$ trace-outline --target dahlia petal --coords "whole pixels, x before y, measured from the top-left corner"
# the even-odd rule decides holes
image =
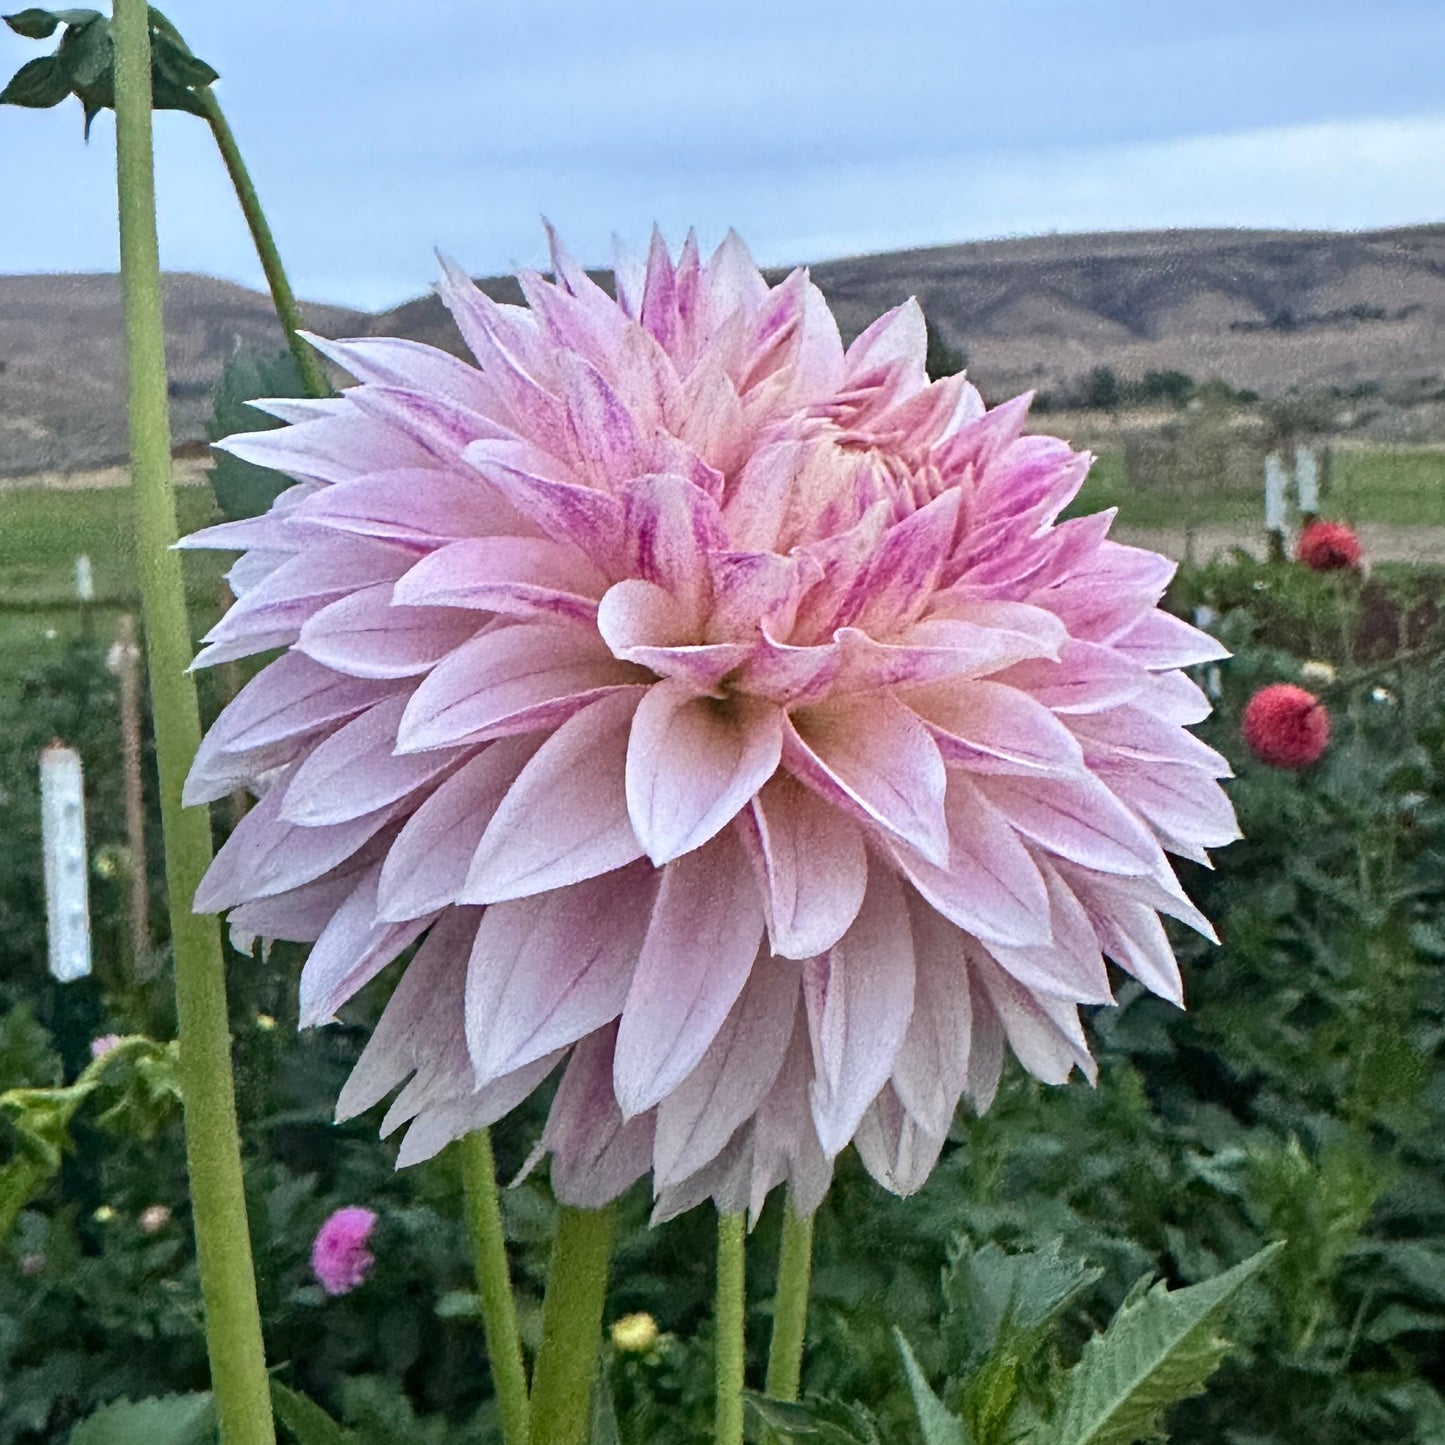
[[[946,807],[950,843],[948,867],[942,869],[908,847],[893,845],[893,854],[915,887],[945,918],[983,939],[1009,946],[1027,946],[1047,943],[1049,936],[1049,909],[1047,889],[1035,861],[1001,813],[970,780],[955,771],[948,780]]]
[[[794,712],[785,731],[784,754],[787,769],[820,795],[913,846],[923,856],[941,865],[948,857],[948,829],[942,804],[946,777],[938,747],[917,717],[886,693],[875,696],[860,695]]]
[[[904,1108],[926,1133],[946,1135],[968,1078],[972,1015],[963,937],[959,930],[934,910],[911,897],[909,910],[916,965],[914,1006],[906,1033],[893,1066],[892,1088]]]
[[[1063,778],[1036,779],[1019,775],[978,777],[976,785],[1016,830],[1059,856],[1100,872],[1133,875],[1147,873],[1158,866],[1159,847],[1147,830],[1096,777],[1086,773]]]
[[[515,435],[510,428],[472,410],[434,395],[393,387],[369,385],[350,390],[347,395],[357,409],[385,423],[399,433],[412,439],[434,463],[444,466],[454,463],[457,456],[470,443],[480,441],[511,441]]]
[[[328,726],[347,720],[388,695],[390,684],[341,676],[293,651],[273,661],[242,688],[217,718],[198,749],[184,787],[183,802],[188,806],[212,801],[245,784],[269,768],[291,760],[298,748]]]
[[[964,680],[992,674],[1023,658],[1047,654],[1051,649],[1022,634],[950,620],[931,620],[916,624],[897,642],[879,642],[858,629],[843,626],[835,634],[841,656],[836,687],[841,691],[861,691],[891,687],[925,685],[945,679]]]
[[[525,524],[516,510],[483,481],[472,475],[433,469],[409,469],[362,476],[315,492],[295,511],[296,520],[346,534],[371,537],[417,547],[436,547],[458,538],[512,533]]]
[[[1161,920],[1153,908],[1115,898],[1104,911],[1090,912],[1090,918],[1102,949],[1118,966],[1156,994],[1183,1008],[1183,987],[1176,960]]]
[[[867,631],[913,622],[936,591],[945,561],[952,550],[960,519],[962,494],[952,489],[923,506],[887,532],[864,577],[859,580],[854,598],[847,599],[840,610],[839,622],[853,623]]]
[[[1084,754],[1077,737],[1046,707],[1024,690],[990,681],[976,680],[909,691],[905,700],[929,727],[946,762],[957,762],[976,772],[1072,773],[1084,767]]]
[[[692,693],[713,693],[721,679],[748,659],[754,649],[743,643],[695,644],[697,611],[682,610],[674,596],[655,583],[633,577],[613,585],[602,599],[597,612],[597,629],[616,658],[646,667],[658,675],[688,684]]]
[[[566,468],[553,457],[526,443],[483,442],[467,447],[462,458],[495,488],[518,512],[545,535],[575,545],[597,565],[608,571],[620,554],[624,535],[622,506],[615,497],[567,478]]]
[[[812,1052],[805,1012],[800,1009],[782,1066],[756,1114],[753,1125],[753,1173],[750,1208],[755,1221],[771,1188],[786,1180],[794,1208],[805,1217],[813,1213],[822,1201],[832,1177],[833,1163],[820,1144],[812,1115],[809,1093],[813,1072]]]
[[[1154,763],[1145,768],[1107,768],[1103,774],[1116,794],[1160,833],[1199,849],[1222,847],[1242,836],[1231,804],[1218,783],[1194,768],[1180,764]]]
[[[174,550],[208,550],[241,551],[257,548],[286,548],[295,534],[287,514],[305,500],[329,490],[314,483],[301,483],[287,488],[274,499],[270,510],[257,516],[247,517],[216,524],[186,535],[173,544]]]
[[[468,1044],[479,1084],[483,1084],[610,1023],[622,1010],[650,914],[655,883],[650,868],[636,867],[533,897],[491,905],[484,914],[468,967],[466,1006]]]
[[[1213,943],[1218,943],[1218,937],[1208,920],[1187,897],[1174,874],[1167,864],[1148,875],[1131,877],[1099,872],[1064,861],[1054,863],[1092,915],[1101,910],[1108,911],[1118,899],[1147,906],[1185,923]]]
[[[238,940],[246,938],[300,942],[314,942],[356,886],[356,870],[331,872],[313,882],[277,895],[249,902],[232,909],[227,918],[233,946],[240,952],[250,954],[252,947],[239,945]]]
[[[338,1008],[404,950],[424,931],[432,919],[428,917],[392,924],[377,919],[376,895],[379,865],[367,870],[315,943],[302,970],[299,989],[299,1027],[307,1028],[333,1019]]]
[[[591,625],[597,616],[597,602],[607,582],[578,551],[541,538],[495,535],[454,541],[423,558],[395,584],[394,601],[399,604],[490,610],[516,618],[569,620]]]
[[[864,1113],[890,1076],[909,1023],[914,1003],[915,963],[904,893],[896,878],[884,868],[872,867],[865,901],[852,928],[830,952],[803,965],[803,991],[815,1068],[811,1097],[813,1117],[824,1153],[833,1157],[848,1143]]]
[[[332,670],[360,678],[409,678],[425,672],[477,633],[480,623],[475,614],[456,608],[398,606],[393,603],[394,583],[384,582],[352,592],[312,614],[301,627],[297,649]]]
[[[648,1223],[654,1227],[681,1215],[710,1197],[719,1215],[740,1214],[747,1209],[751,1192],[753,1167],[751,1130],[740,1129],[719,1152],[690,1176],[670,1186],[656,1187],[656,1197]]]
[[[504,738],[485,745],[479,753],[442,782],[411,816],[390,847],[382,870],[378,895],[378,912],[383,918],[398,920],[418,916],[457,902],[477,848],[493,814],[543,740],[536,734]]]
[[[972,1011],[972,1033],[969,1048],[969,1074],[967,1091],[977,1114],[982,1115],[992,1106],[1000,1083],[1005,1053],[1005,1034],[1001,1020],[986,990],[980,987],[971,991]]]
[[[415,690],[402,721],[397,745],[404,751],[417,751],[498,736],[560,722],[603,693],[644,681],[644,671],[610,657],[600,639],[579,629],[539,622],[520,622],[485,632],[451,653]]]
[[[642,695],[638,689],[608,695],[583,708],[555,730],[522,769],[485,827],[458,898],[463,902],[490,904],[562,888],[619,868],[641,857],[643,850],[629,819],[624,781],[629,732]]]
[[[397,1155],[397,1168],[405,1168],[432,1158],[453,1141],[475,1131],[489,1127],[521,1104],[555,1068],[563,1055],[558,1051],[521,1068],[473,1092],[428,1105],[419,1111],[403,1139]]]
[[[667,474],[639,476],[622,488],[629,573],[666,589],[690,615],[697,615],[709,599],[704,594],[708,573],[706,559],[710,553],[728,550],[729,544],[722,514],[713,498],[683,477]]]
[[[863,1164],[873,1178],[896,1195],[908,1198],[923,1186],[937,1161],[947,1136],[946,1132],[928,1133],[906,1109],[893,1088],[886,1086],[862,1118],[854,1141]]]
[[[338,483],[379,471],[426,466],[432,461],[430,454],[413,440],[378,419],[362,415],[347,398],[331,414],[291,426],[233,435],[213,445],[218,449],[259,466],[275,470],[305,482]]]
[[[914,394],[929,383],[924,360],[927,348],[927,334],[924,315],[915,297],[881,315],[855,338],[846,353],[847,375],[850,380],[874,371],[887,374],[889,386],[902,394]]]
[[[349,373],[358,382],[436,395],[464,406],[476,406],[485,396],[483,378],[476,368],[436,347],[406,339],[369,337],[331,340],[304,330],[299,333],[311,346]]]
[[[636,833],[651,860],[659,866],[697,847],[719,833],[776,770],[782,751],[782,714],[768,703],[744,697],[724,702],[697,696],[683,683],[665,680],[649,689],[636,713],[627,754],[626,783],[628,807]]]
[[[280,815],[286,821],[312,827],[343,823],[364,816],[404,798],[448,770],[458,758],[454,751],[439,751],[421,755],[394,753],[396,729],[408,701],[403,695],[380,702],[346,724],[311,751],[291,775]]]
[[[396,815],[399,804],[333,826],[305,827],[287,822],[281,815],[287,790],[284,778],[269,790],[240,821],[213,860],[197,890],[193,904],[195,912],[221,912],[243,902],[283,893],[315,880],[353,855]]]
[[[857,825],[793,779],[781,774],[768,782],[753,800],[752,813],[757,825],[763,871],[769,936],[773,953],[789,959],[804,959],[824,952],[840,940],[856,919],[866,891],[868,871],[863,835]]]
[[[600,486],[619,478],[637,476],[648,469],[650,457],[647,441],[622,398],[597,369],[574,351],[561,353],[560,379],[564,406],[581,474]]]
[[[1112,645],[1122,654],[1140,663],[1152,672],[1167,671],[1187,666],[1226,659],[1231,655],[1215,638],[1168,613],[1154,610],[1142,618],[1121,635],[1113,639]]]
[[[1150,676],[1147,688],[1137,700],[1140,705],[1149,707],[1157,717],[1168,723],[1185,726],[1196,724],[1205,720],[1212,710],[1212,704],[1202,689],[1182,672],[1170,671]]]
[[[654,226],[650,244],[639,316],[641,323],[666,350],[675,345],[678,326],[676,276],[665,242],[659,230]]]
[[[785,635],[793,622],[804,584],[803,572],[798,558],[780,556],[771,552],[731,552],[716,553],[710,558],[715,601],[707,625],[709,637],[754,641],[762,629],[770,629],[777,635]]]
[[[1232,776],[1232,770],[1224,757],[1188,732],[1135,704],[1077,718],[1071,725],[1073,732],[1091,746],[1098,760],[1119,767],[1131,763],[1184,765],[1215,778]]]
[[[736,1002],[698,1064],[658,1105],[653,1164],[656,1183],[661,1189],[690,1177],[723,1149],[735,1131],[754,1115],[777,1077],[793,1034],[801,971],[763,958],[752,969]]]
[[[989,943],[989,954],[1010,976],[1036,994],[1045,994],[1082,1004],[1110,1004],[1114,1002],[1106,970],[1091,922],[1082,905],[1055,869],[1042,861],[1039,866],[1049,892],[1051,940],[1046,945],[1016,948]]]
[[[646,1113],[624,1121],[613,1095],[612,1080],[615,1028],[600,1029],[580,1043],[573,1052],[555,1096],[539,1148],[552,1154],[551,1185],[559,1201],[572,1207],[597,1209],[612,1201],[648,1170],[653,1142],[654,1114]]]
[[[1057,661],[1032,660],[1019,663],[992,679],[1029,693],[1036,701],[1062,715],[1085,714],[1104,710],[1136,699],[1150,687],[1151,679],[1139,664],[1122,657],[1110,647],[1070,639],[1062,648]]]
[[[766,301],[768,288],[746,244],[734,230],[730,229],[705,266],[702,285],[710,327],[715,328],[736,312],[752,312]]]
[[[733,547],[746,550],[763,551],[775,549],[787,519],[798,479],[813,456],[813,446],[797,440],[786,439],[762,447],[751,455],[729,487],[723,506],[727,534]]]
[[[712,1043],[749,976],[764,932],[762,911],[747,859],[732,833],[725,832],[702,847],[667,864],[618,1028],[613,1086],[623,1115],[629,1118],[660,1102],[689,1074]]]
[[[1073,1004],[1044,994],[1036,994],[1013,979],[980,951],[969,960],[972,974],[992,1001],[1010,1047],[1026,1070],[1047,1084],[1063,1084],[1076,1066],[1093,1082],[1097,1072]]]
[[[466,962],[479,918],[476,910],[452,910],[439,917],[405,969],[337,1100],[335,1119],[343,1123],[375,1105],[429,1059],[435,1057],[435,1041],[454,1029],[460,1035]],[[461,1084],[471,1087],[469,1065]],[[460,1061],[466,1062],[463,1048]]]

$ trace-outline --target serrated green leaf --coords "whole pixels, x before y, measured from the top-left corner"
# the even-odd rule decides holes
[[[1236,1292],[1281,1250],[1276,1243],[1212,1280],[1170,1292],[1162,1282],[1143,1294],[1132,1293],[1104,1331],[1089,1341],[1078,1364],[1067,1374],[1058,1410],[1033,1445],[1127,1445],[1159,1434],[1165,1411],[1177,1401],[1199,1393],[1230,1347],[1213,1329],[1219,1313]]]
[[[43,8],[31,7],[22,11],[3,17],[7,26],[13,31],[23,37],[31,39],[46,39],[52,34],[60,23],[60,16]]]
[[[10,104],[26,108],[51,108],[67,98],[71,92],[71,85],[64,67],[56,56],[46,56],[29,61],[16,72],[0,94],[0,104]]]
[[[156,1397],[135,1402],[119,1401],[103,1407],[78,1425],[69,1437],[69,1445],[207,1445],[216,1439],[215,1412],[211,1394],[205,1393]]]
[[[876,1431],[862,1417],[863,1411],[826,1399],[810,1399],[806,1403],[786,1402],[751,1392],[745,1392],[744,1399],[750,1417],[770,1433],[768,1439],[786,1442],[803,1441],[811,1445],[875,1445],[879,1438]]]
[[[963,1421],[950,1413],[928,1384],[905,1337],[895,1328],[894,1335],[904,1366],[907,1380],[925,1445],[970,1445]]]
[[[270,1382],[271,1401],[276,1417],[299,1445],[355,1445],[355,1436],[340,1425],[321,1407],[304,1394],[291,1389],[273,1378]]]

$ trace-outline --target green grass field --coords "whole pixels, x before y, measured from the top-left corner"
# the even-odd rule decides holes
[[[1321,499],[1323,514],[1355,523],[1445,527],[1445,451],[1337,450],[1333,457],[1333,476]],[[1101,448],[1079,497],[1069,510],[1070,516],[1118,506],[1120,525],[1148,529],[1169,529],[1190,526],[1263,526],[1262,477],[1259,492],[1231,490],[1185,498],[1132,485],[1126,475],[1121,448]]]

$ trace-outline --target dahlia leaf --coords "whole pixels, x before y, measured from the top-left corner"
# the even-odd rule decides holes
[[[291,1389],[272,1378],[270,1382],[271,1402],[277,1418],[299,1445],[353,1445],[356,1436],[343,1428],[321,1407],[305,1395]]]
[[[1226,1272],[1200,1284],[1170,1291],[1162,1281],[1146,1292],[1140,1286],[1125,1301],[1104,1332],[1090,1339],[1079,1362],[1065,1377],[1061,1402],[1052,1420],[1041,1431],[1035,1445],[1126,1445],[1159,1434],[1166,1410],[1179,1400],[1203,1391],[1205,1383],[1227,1353],[1230,1345],[1216,1333],[1217,1319],[1233,1296],[1279,1252],[1283,1245],[1273,1244]]]
[[[215,1439],[215,1406],[211,1393],[202,1393],[154,1397],[138,1401],[123,1400],[106,1405],[78,1425],[69,1437],[70,1445],[206,1445]]]
[[[70,95],[70,83],[60,62],[54,57],[42,57],[27,62],[18,70],[0,93],[0,104],[9,104],[26,108],[52,108]]]
[[[895,1327],[894,1336],[904,1366],[907,1380],[925,1445],[970,1445],[969,1436],[963,1421],[948,1411],[928,1383],[905,1337]]]

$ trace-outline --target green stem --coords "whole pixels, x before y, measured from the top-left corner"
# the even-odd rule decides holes
[[[799,1217],[790,1196],[787,1203],[781,1242],[771,1344],[766,1383],[767,1394],[784,1402],[798,1399],[806,1327],[812,1260],[813,1216]]]
[[[206,117],[237,196],[271,292],[273,303],[306,392],[310,397],[323,398],[333,394],[318,356],[299,334],[304,323],[258,195],[234,136],[213,91],[206,88],[197,92],[204,106]]]
[[[543,1314],[543,1336],[534,1371],[531,1423],[532,1437],[540,1445],[586,1445],[591,1420],[591,1395],[597,1367],[603,1311],[615,1220],[612,1206],[599,1211],[563,1208],[553,1243]]]
[[[489,1131],[484,1128],[466,1136],[459,1142],[468,1221],[472,1236],[484,1327],[505,1445],[529,1445],[529,1412],[528,1389],[509,1269]]]
[[[715,1445],[743,1445],[743,1396],[745,1369],[745,1214],[719,1215],[715,1319],[715,1376],[716,1380]]]
[[[120,239],[128,372],[133,489],[137,516],[137,542],[155,728],[177,1000],[189,1178],[213,1386],[226,1445],[273,1445],[274,1435],[243,1188],[219,921],[191,913],[191,899],[212,855],[208,813],[181,807],[182,784],[201,737],[194,680],[187,670],[192,650],[178,553],[170,549],[178,534],[172,480],[151,123],[151,62],[146,0],[116,0],[113,19]]]

